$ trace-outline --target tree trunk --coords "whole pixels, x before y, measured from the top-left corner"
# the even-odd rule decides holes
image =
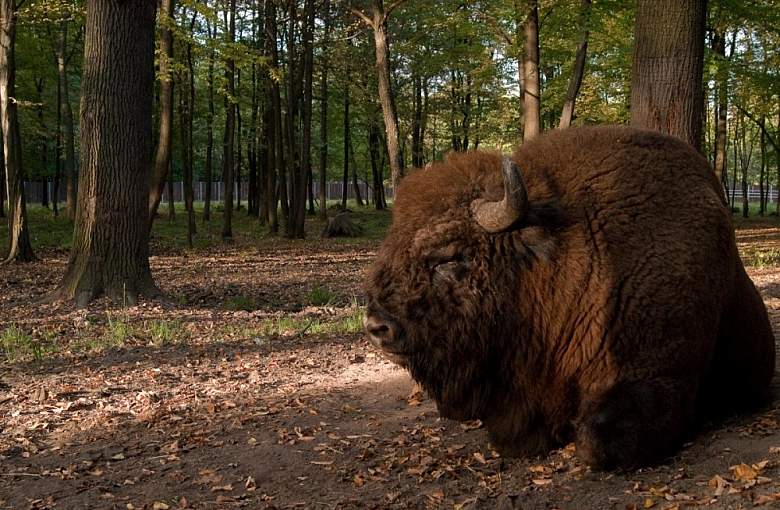
[[[419,75],[415,73],[412,78],[413,88],[413,97],[414,105],[411,130],[412,132],[412,167],[419,168],[423,166],[421,131],[423,102],[422,99],[422,80]]]
[[[403,176],[403,166],[401,154],[399,135],[398,118],[394,95],[392,90],[390,78],[391,72],[389,50],[389,44],[387,34],[387,21],[392,9],[401,3],[397,0],[385,11],[383,0],[374,0],[370,17],[359,11],[353,10],[373,31],[375,47],[376,68],[378,80],[378,90],[383,112],[386,131],[387,146],[390,160],[391,178],[394,188]]]
[[[257,72],[256,65],[253,61],[252,65],[251,86],[251,102],[250,123],[248,147],[248,164],[249,168],[248,177],[248,201],[247,211],[249,216],[257,216],[259,211],[257,152],[256,142],[257,138],[258,107],[257,86]]]
[[[74,121],[72,107],[70,101],[69,83],[67,71],[68,60],[67,55],[67,32],[71,13],[65,12],[60,23],[58,37],[55,51],[58,71],[58,80],[60,103],[62,110],[62,127],[64,151],[64,158],[63,162],[66,185],[66,214],[69,220],[74,221],[77,203],[77,196],[75,156]]]
[[[720,31],[716,29],[713,39],[713,48],[716,60],[717,68],[716,75],[717,97],[717,109],[714,171],[719,182],[724,183],[725,190],[729,190],[725,184],[727,176],[726,166],[727,162],[727,125],[728,103],[728,77],[725,59],[725,44],[726,40],[725,35]]]
[[[353,189],[355,195],[355,199],[358,206],[362,207],[364,204],[362,198],[357,175],[357,167],[356,160],[354,152],[354,145],[350,134],[349,148],[350,162],[352,179]]]
[[[529,141],[540,133],[541,125],[540,117],[541,113],[540,81],[539,72],[539,46],[538,23],[538,0],[530,0],[529,11],[524,26],[525,51],[523,65],[523,99],[524,129],[523,133],[524,141]]]
[[[206,118],[206,122],[207,142],[206,146],[205,177],[205,189],[203,220],[205,222],[210,221],[210,212],[212,196],[213,168],[213,148],[214,144],[213,127],[215,114],[214,97],[214,77],[215,51],[213,47],[209,53],[208,62],[208,112]],[[216,35],[212,35],[212,28],[210,23],[207,18],[207,29],[209,40],[213,39]],[[213,31],[216,32],[216,27]]]
[[[159,77],[159,100],[160,104],[159,127],[159,134],[153,169],[150,176],[147,214],[150,231],[163,194],[166,178],[171,170],[171,159],[173,135],[173,110],[174,106],[173,91],[174,87],[172,65],[174,52],[173,45],[173,35],[171,27],[174,23],[174,12],[175,0],[161,0],[159,13],[160,23],[160,52],[158,73]]]
[[[241,68],[239,67],[236,71],[237,80],[236,85],[235,107],[236,113],[236,128],[235,141],[236,145],[234,149],[235,161],[236,164],[234,178],[237,193],[236,200],[236,210],[240,210],[241,206],[242,192],[241,194],[242,180],[243,154],[242,131],[241,96]]]
[[[581,34],[580,41],[577,48],[574,66],[569,83],[560,121],[558,127],[562,129],[570,127],[574,116],[575,104],[582,82],[586,60],[589,34],[590,15],[592,0],[581,0]]]
[[[777,180],[776,185],[777,192],[776,201],[776,207],[775,214],[780,217],[780,147],[774,146],[775,150],[776,168],[776,176]],[[778,100],[778,129],[780,129],[780,97]]]
[[[279,107],[279,100],[278,83],[273,79],[267,79],[266,108],[264,114],[264,125],[266,133],[267,166],[266,185],[268,208],[268,223],[270,232],[274,233],[278,232],[278,203],[277,178],[279,165],[278,146],[277,112]],[[265,8],[266,57],[269,61],[269,66],[274,70],[278,63],[276,19],[276,8],[274,2],[266,0]]]
[[[368,142],[370,155],[373,186],[373,195],[375,208],[378,210],[384,209],[384,188],[381,176],[380,150],[382,150],[381,143],[381,136],[377,124],[376,119],[372,117],[369,126],[369,140]]]
[[[22,158],[21,138],[18,120],[15,92],[15,79],[16,75],[15,60],[16,11],[15,0],[0,0],[0,120],[3,138],[3,155],[5,168],[6,186],[9,211],[8,218],[8,251],[4,263],[31,261],[35,259],[30,240],[27,217]]]
[[[342,208],[346,208],[347,201],[349,174],[349,164],[350,130],[350,110],[349,85],[350,75],[348,65],[345,75],[346,79],[344,83],[344,97],[343,104],[344,108],[343,115],[343,141],[344,139],[343,156],[342,197]]]
[[[42,189],[41,198],[41,206],[45,208],[49,208],[48,177],[48,137],[46,133],[41,137],[40,144],[40,152],[42,173],[41,180]],[[46,131],[46,126],[44,122],[44,103],[43,92],[44,78],[36,78],[35,81],[38,105],[36,106],[39,127],[44,134]]]
[[[3,168],[0,172],[0,218],[6,218],[5,208],[6,186],[6,175],[5,171],[4,158],[0,156],[0,168]],[[55,217],[57,213],[56,201],[55,200]],[[0,149],[2,149],[2,144],[0,144]]]
[[[299,200],[296,211],[294,237],[302,239],[305,237],[306,195],[310,180],[311,172],[312,119],[313,101],[313,66],[314,62],[313,43],[313,35],[315,20],[314,0],[305,0],[305,14],[303,34],[303,90],[302,125],[302,145],[300,153],[301,161],[300,165]]]
[[[93,298],[104,293],[115,303],[136,304],[139,295],[156,296],[158,291],[152,279],[148,257],[148,162],[151,155],[152,125],[152,103],[154,79],[154,32],[155,2],[151,0],[87,0],[87,6],[81,110],[81,174],[79,182],[79,208],[76,215],[73,244],[67,272],[55,295],[65,299],[75,299],[77,305],[83,307]]]
[[[759,208],[759,216],[763,217],[765,214],[766,203],[765,196],[765,191],[768,193],[768,189],[765,190],[764,184],[766,167],[766,142],[765,133],[763,129],[765,126],[765,118],[762,114],[760,121],[762,128],[760,135],[760,148],[761,156],[759,178],[759,189],[760,193]]]
[[[183,114],[181,120],[183,163],[184,197],[188,220],[187,243],[189,248],[193,248],[193,237],[196,232],[194,206],[193,169],[194,152],[193,147],[193,118],[195,95],[194,68],[192,52],[192,44],[188,42],[186,49],[186,60],[187,64],[186,79],[182,80],[181,95],[181,101]],[[190,34],[194,36],[194,28],[198,13],[194,10],[190,24]]]
[[[235,61],[229,57],[226,63],[225,78],[227,86],[226,117],[223,144],[223,170],[225,190],[224,197],[224,208],[222,236],[223,240],[228,241],[232,239],[233,186],[234,158],[235,124],[236,106],[233,100],[235,93]],[[236,0],[229,0],[229,11],[225,16],[229,17],[228,28],[228,41],[231,45],[235,40],[235,28]]]
[[[328,142],[328,69],[329,65],[328,54],[324,52],[321,73],[320,94],[321,98],[320,117],[320,157],[319,180],[319,217],[323,220],[327,219],[327,196],[326,192],[327,178]],[[330,37],[330,0],[324,0],[323,11],[324,35],[323,48],[328,48]]]
[[[633,125],[672,135],[684,140],[700,151],[703,115],[703,86],[702,81],[706,0],[693,0],[682,2],[675,0],[639,0],[637,6],[633,60],[631,104],[631,121]]]
[[[169,163],[169,169],[167,174],[168,200],[168,218],[169,222],[173,222],[175,219],[175,206],[174,185],[173,180],[174,178],[172,168],[172,163]]]

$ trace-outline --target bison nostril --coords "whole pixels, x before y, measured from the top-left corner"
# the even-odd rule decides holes
[[[378,318],[374,316],[368,316],[364,321],[364,326],[367,334],[372,343],[381,348],[386,348],[395,341],[395,329],[392,323]]]

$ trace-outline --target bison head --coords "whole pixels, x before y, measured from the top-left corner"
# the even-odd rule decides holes
[[[368,338],[392,360],[410,371],[436,401],[442,415],[457,419],[470,419],[482,417],[485,406],[494,401],[498,388],[503,395],[515,381],[511,375],[524,353],[522,347],[505,349],[523,323],[518,307],[524,269],[550,253],[551,237],[539,221],[543,208],[531,206],[521,171],[512,160],[494,155],[474,153],[452,157],[446,162],[408,176],[398,189],[392,226],[367,281],[366,290],[369,300],[365,322]]]

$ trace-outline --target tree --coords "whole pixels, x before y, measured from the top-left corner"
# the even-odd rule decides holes
[[[0,0],[0,124],[2,128],[5,175],[8,206],[8,224],[9,248],[4,262],[23,262],[35,260],[29,234],[24,186],[24,176],[22,164],[22,152],[15,87],[16,79],[15,49],[16,39],[16,0]]]
[[[70,101],[70,87],[68,73],[68,67],[72,52],[69,56],[67,52],[68,42],[68,28],[70,23],[71,13],[66,11],[62,14],[55,49],[55,57],[58,73],[58,112],[61,112],[62,119],[62,141],[64,152],[64,166],[66,185],[66,214],[69,220],[74,221],[77,204],[77,195],[76,178],[74,120],[73,111]]]
[[[215,52],[213,44],[212,26],[207,17],[207,32],[209,43],[212,45],[209,51],[207,80],[208,84],[208,109],[206,117],[206,129],[207,133],[205,171],[206,187],[204,201],[203,222],[210,221],[210,213],[212,193],[213,165],[213,150],[214,142],[213,129],[215,113],[214,96],[214,82]]]
[[[636,13],[631,102],[631,123],[636,126],[646,128],[675,136],[700,150],[702,138],[703,104],[703,87],[702,83],[706,0],[638,0]]]
[[[225,126],[223,142],[223,172],[225,188],[224,199],[224,208],[222,238],[226,241],[232,240],[233,187],[234,183],[234,150],[236,105],[234,101],[235,93],[235,73],[236,69],[235,62],[232,57],[228,57],[225,70],[225,78],[227,87]],[[228,27],[228,41],[231,45],[235,40],[235,34],[236,0],[229,0],[229,10],[225,14]]]
[[[326,195],[327,175],[328,149],[328,77],[329,55],[326,51],[322,57],[320,84],[320,157],[319,180],[319,201],[320,203],[319,214],[320,219],[327,219],[327,213]],[[323,48],[328,48],[329,44],[331,25],[330,0],[324,0],[323,7],[324,38],[322,44]]]
[[[174,52],[172,27],[174,23],[175,0],[161,0],[160,9],[160,47],[159,70],[160,88],[159,93],[160,115],[158,140],[154,163],[149,184],[149,194],[148,215],[150,230],[162,198],[166,179],[171,171],[171,165],[173,134],[174,85],[173,80],[172,63]]]
[[[152,150],[152,104],[154,77],[154,30],[155,0],[87,0],[87,11],[81,109],[81,165],[73,244],[67,271],[54,296],[66,300],[74,299],[78,306],[84,306],[97,295],[105,294],[115,303],[135,304],[140,295],[153,296],[158,294],[149,266],[148,227],[148,164]]]
[[[524,125],[523,137],[524,141],[530,140],[539,134],[541,129],[541,91],[539,73],[539,36],[538,13],[538,0],[530,0],[530,9],[524,25],[525,51],[523,66],[523,103]]]
[[[383,0],[372,0],[372,8],[370,12],[370,17],[358,9],[352,11],[373,30],[376,59],[376,69],[378,80],[378,92],[383,111],[386,131],[387,145],[390,160],[391,178],[394,188],[403,176],[403,166],[399,141],[398,115],[390,80],[391,71],[390,66],[390,56],[387,32],[388,19],[392,12],[406,0],[396,0],[385,10]]]
[[[559,129],[568,128],[571,124],[574,116],[575,102],[581,86],[584,73],[586,59],[589,34],[589,22],[592,0],[581,0],[581,38],[576,52],[574,68],[570,79],[565,101],[560,120]]]

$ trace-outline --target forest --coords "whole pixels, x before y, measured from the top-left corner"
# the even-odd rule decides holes
[[[504,458],[494,449],[482,422],[442,419],[433,398],[364,339],[365,279],[393,220],[395,190],[405,177],[462,152],[483,150],[507,154],[545,133],[596,125],[631,125],[670,134],[690,144],[709,162],[732,214],[738,251],[767,308],[776,336],[780,321],[780,2],[763,0],[0,0],[0,394],[0,508],[517,508],[747,508],[780,505],[780,389],[774,381],[772,401],[755,414],[703,425],[699,435],[664,464],[627,472],[599,472],[578,461],[573,443],[540,458]]]

